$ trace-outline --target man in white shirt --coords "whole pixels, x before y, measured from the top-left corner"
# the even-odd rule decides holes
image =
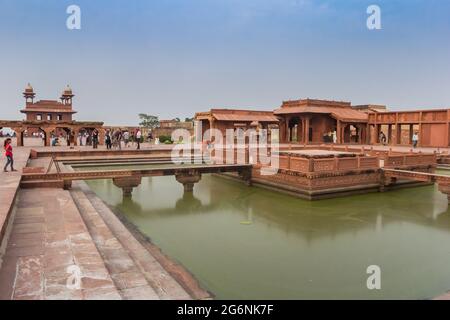
[[[413,147],[414,148],[416,148],[419,140],[418,132],[415,132],[412,137]]]

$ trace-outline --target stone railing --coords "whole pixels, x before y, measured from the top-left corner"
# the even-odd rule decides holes
[[[271,154],[269,149],[267,155],[258,154],[250,152],[248,148],[237,148],[232,151],[234,152],[227,155],[226,151],[230,152],[230,150],[220,149],[215,149],[212,153],[211,159],[224,163],[230,163],[228,158],[232,153],[232,163],[239,164],[252,164],[256,166],[265,166],[271,163],[278,163],[279,169],[289,170],[306,173],[317,172],[339,172],[356,170],[379,169],[379,158],[375,156],[359,154],[330,157],[305,157],[285,152]]]
[[[356,155],[352,157],[339,157],[317,158],[307,158],[295,156],[287,154],[279,155],[279,168],[287,170],[298,171],[307,173],[314,172],[326,172],[347,171],[356,170],[375,169],[379,169],[379,162],[378,157]]]
[[[399,155],[388,155],[384,157],[384,167],[390,168],[399,167],[403,167],[421,165],[436,165],[437,161],[437,157],[436,154],[425,154],[415,153],[417,154]]]

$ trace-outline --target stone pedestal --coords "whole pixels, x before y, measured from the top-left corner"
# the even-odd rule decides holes
[[[193,192],[193,188],[195,183],[199,182],[201,179],[201,174],[197,172],[190,172],[188,173],[179,173],[175,175],[175,177],[178,182],[183,184],[184,188],[184,192]]]
[[[240,178],[245,181],[245,182],[247,186],[251,186],[252,184],[251,177],[252,179],[252,170],[250,166],[249,168],[245,169],[242,170],[238,172]]]
[[[448,202],[450,205],[450,183],[439,183],[438,186],[438,190],[443,193],[447,195]]]
[[[141,177],[140,176],[136,177],[127,177],[113,178],[113,181],[114,185],[122,189],[124,198],[125,197],[131,197],[133,189],[141,184]]]

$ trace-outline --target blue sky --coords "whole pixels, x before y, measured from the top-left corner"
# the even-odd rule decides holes
[[[28,81],[34,86],[38,99],[56,99],[65,85],[70,83],[76,95],[74,102],[78,120],[102,120],[109,124],[136,124],[139,112],[158,115],[163,119],[192,116],[196,111],[204,111],[214,107],[244,108],[270,110],[278,107],[283,100],[307,97],[350,101],[354,104],[376,103],[385,104],[395,110],[422,108],[450,107],[450,1],[444,0],[167,0],[95,0],[0,0],[0,119],[18,119],[23,117],[18,111],[24,102],[21,93]],[[82,30],[66,29],[66,8],[72,4],[80,5],[82,14]],[[370,31],[366,28],[367,8],[372,3],[381,7],[382,30]]]

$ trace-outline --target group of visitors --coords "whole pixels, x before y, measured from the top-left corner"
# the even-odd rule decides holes
[[[114,149],[121,150],[123,144],[125,148],[129,148],[131,146],[135,147],[139,150],[141,147],[142,134],[139,128],[137,131],[122,131],[121,129],[117,129],[112,131],[108,130],[105,135],[105,145],[108,150]]]
[[[64,136],[63,133],[60,133],[59,136],[58,136],[53,133],[51,134],[51,138],[50,140],[51,146],[60,146],[63,140],[65,140],[67,146],[71,146],[71,144],[74,144],[74,139],[75,135],[73,131],[69,131]],[[42,134],[41,138],[45,140],[45,136],[42,132]]]
[[[411,138],[412,142],[413,148],[417,148],[419,140],[419,134],[418,132],[414,132]],[[384,147],[387,143],[387,138],[383,131],[381,131],[379,135],[379,141]]]

